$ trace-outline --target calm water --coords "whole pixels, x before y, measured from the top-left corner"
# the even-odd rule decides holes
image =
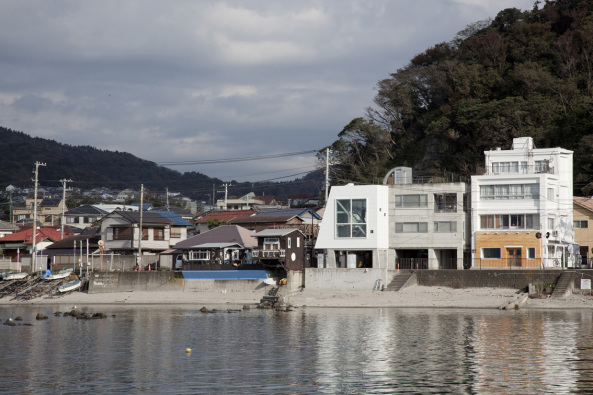
[[[67,311],[71,306],[51,307],[10,306],[0,308],[0,320],[19,315],[35,326],[12,327],[0,325],[0,365],[3,371],[0,393],[44,394],[49,393],[162,393],[185,394],[205,393],[294,394],[336,393],[351,394],[410,393],[502,394],[593,393],[593,370],[592,311],[534,311],[391,309],[387,308],[347,309],[301,309],[288,313],[254,309],[236,313],[203,314],[198,308],[98,306],[81,310],[116,314],[108,319],[86,321],[53,316],[53,311]],[[38,311],[48,315],[48,321],[35,321]]]

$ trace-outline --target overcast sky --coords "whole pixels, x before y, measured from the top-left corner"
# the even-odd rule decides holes
[[[328,0],[324,1],[244,0],[239,1],[165,0],[1,0],[0,9],[0,126],[71,145],[88,145],[102,149],[123,151],[156,163],[212,160],[283,154],[320,149],[332,143],[344,126],[371,106],[377,82],[408,63],[413,56],[438,43],[450,40],[470,23],[492,17],[505,8],[531,9],[535,0]],[[181,171],[195,171],[227,181],[258,181],[307,172],[315,168],[314,153],[275,159],[169,167]]]

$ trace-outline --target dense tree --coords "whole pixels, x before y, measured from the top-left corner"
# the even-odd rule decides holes
[[[574,151],[575,194],[593,193],[593,2],[582,0],[556,0],[536,3],[532,10],[523,12],[514,8],[503,10],[492,20],[476,22],[462,31],[449,43],[440,43],[413,58],[409,64],[379,82],[373,104],[363,117],[350,122],[332,145],[335,178],[337,182],[371,182],[395,166],[412,166],[416,175],[425,176],[453,172],[466,176],[474,175],[483,164],[483,151],[497,147],[510,148],[513,137],[532,136],[537,147],[563,147]]]

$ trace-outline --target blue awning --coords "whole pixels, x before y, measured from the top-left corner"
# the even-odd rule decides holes
[[[182,272],[184,279],[191,280],[263,280],[268,278],[268,274],[266,270],[190,270]]]

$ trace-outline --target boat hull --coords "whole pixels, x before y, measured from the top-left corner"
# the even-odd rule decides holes
[[[58,292],[64,293],[67,292],[73,291],[81,287],[82,283],[82,281],[78,280],[74,280],[70,282],[65,284],[58,287]]]
[[[20,273],[12,273],[7,275],[3,277],[3,280],[10,280],[23,279],[27,277],[29,273],[23,272]]]
[[[64,270],[59,272],[55,274],[51,274],[44,279],[49,280],[54,280],[67,278],[73,271],[73,269],[67,269],[69,270]]]

